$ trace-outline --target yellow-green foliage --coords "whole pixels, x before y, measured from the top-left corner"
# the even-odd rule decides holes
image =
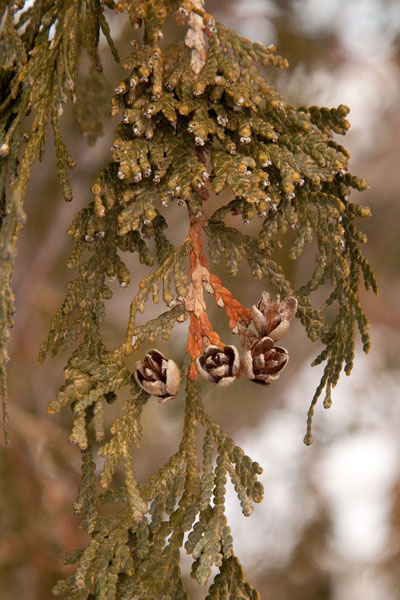
[[[76,242],[67,266],[79,269],[40,349],[40,359],[76,345],[65,369],[65,383],[48,408],[53,414],[70,405],[74,416],[70,439],[82,451],[82,480],[73,510],[82,517],[82,528],[92,537],[88,547],[67,553],[65,563],[78,563],[75,574],[57,584],[53,593],[68,599],[187,599],[178,563],[185,534],[189,534],[184,549],[193,556],[192,576],[201,584],[206,584],[214,566],[219,569],[206,598],[259,599],[258,593],[246,582],[234,549],[224,510],[226,481],[231,479],[245,515],[251,515],[253,503],[262,501],[263,489],[257,478],[262,470],[216,424],[202,406],[199,384],[188,377],[189,363],[186,357],[181,367],[187,394],[182,440],[176,453],[146,483],[138,484],[135,477],[133,448],[141,441],[141,411],[149,395],[140,389],[125,364],[125,355],[160,336],[167,340],[176,321],[189,317],[183,301],[188,293],[188,257],[192,248],[190,238],[175,248],[164,233],[168,223],[158,210],[174,201],[188,210],[190,218],[200,219],[207,194],[228,190],[231,199],[217,209],[204,226],[210,259],[216,263],[223,257],[228,273],[236,275],[241,260],[246,258],[255,279],[264,278],[267,286],[284,297],[295,296],[298,301],[297,315],[311,341],[320,340],[325,346],[313,364],[325,362],[325,371],[310,408],[305,442],[311,443],[311,418],[319,395],[325,390],[325,407],[331,404],[331,392],[343,368],[349,374],[353,363],[355,325],[359,329],[365,352],[369,348],[368,324],[358,298],[359,281],[376,291],[374,276],[358,245],[367,240],[354,224],[355,217],[369,217],[369,210],[350,202],[350,189],[365,190],[367,182],[348,173],[349,154],[332,136],[348,131],[347,108],[293,107],[265,80],[263,66],[287,67],[273,47],[252,42],[225,28],[200,10],[209,33],[207,61],[197,78],[192,70],[190,50],[182,43],[162,45],[163,23],[171,12],[182,25],[192,7],[191,1],[162,0],[123,2],[92,0],[35,2],[23,13],[21,3],[0,3],[0,16],[3,20],[0,42],[0,205],[1,215],[0,274],[0,363],[4,407],[6,400],[5,365],[8,359],[5,346],[12,320],[14,300],[10,282],[17,234],[24,220],[23,197],[35,158],[43,153],[48,126],[52,126],[57,155],[57,170],[66,201],[72,197],[64,166],[75,166],[61,139],[59,121],[67,98],[76,103],[75,116],[91,144],[103,130],[97,99],[104,91],[97,45],[102,30],[117,61],[118,57],[110,35],[104,7],[127,11],[132,27],[143,27],[143,39],[122,62],[128,74],[116,87],[111,112],[122,117],[113,142],[111,159],[92,186],[93,201],[77,214],[68,232]],[[141,262],[151,268],[156,259],[159,265],[143,279],[132,302],[126,337],[118,348],[108,350],[99,329],[105,314],[105,301],[113,296],[105,278],[116,278],[124,288],[133,278],[120,255],[137,252]],[[299,259],[306,245],[315,240],[315,267],[309,280],[295,291],[275,258],[288,231],[288,257]],[[99,483],[106,488],[111,485],[118,462],[123,460],[125,486],[96,494],[94,453],[106,458]],[[129,386],[131,395],[106,436],[103,415],[108,403],[117,401],[119,389]],[[169,310],[140,326],[135,324],[136,312],[143,312],[150,296],[156,304],[161,294]],[[82,89],[76,86],[79,55],[85,47],[94,68]],[[310,293],[327,282],[333,290],[320,308],[312,307]],[[34,111],[30,136],[22,136],[21,121],[28,110]],[[223,218],[230,213],[242,216],[242,230],[227,226]],[[256,217],[261,218],[258,236],[246,235],[244,226]],[[98,502],[119,505],[107,517],[98,514]],[[205,433],[201,460],[197,453],[197,436],[200,429]],[[155,239],[156,257],[152,255],[145,240]]]

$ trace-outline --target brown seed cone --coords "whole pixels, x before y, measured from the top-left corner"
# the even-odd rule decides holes
[[[291,321],[294,316],[297,309],[297,301],[294,297],[287,298],[281,301],[278,296],[276,300],[272,300],[268,292],[264,291],[260,300],[257,305],[252,307],[252,317],[254,325],[260,338],[269,337],[275,342],[279,340],[287,331]]]
[[[235,346],[225,346],[221,348],[217,346],[209,345],[206,350],[196,361],[196,365],[199,372],[204,378],[220,387],[225,387],[231,384],[236,378],[239,368],[239,354]]]
[[[177,394],[180,386],[181,376],[178,365],[172,360],[167,359],[161,352],[156,349],[149,349],[146,353],[143,361],[137,361],[136,365],[135,379],[143,390],[157,397],[159,402],[162,403],[174,398]]]
[[[265,337],[259,340],[254,341],[250,348],[245,351],[240,364],[243,374],[251,380],[258,384],[267,385],[278,378],[281,372],[287,364],[289,356],[287,350],[281,347],[274,346],[273,341],[271,337]]]

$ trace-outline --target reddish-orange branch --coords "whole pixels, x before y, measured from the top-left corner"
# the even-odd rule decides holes
[[[210,283],[214,290],[214,296],[217,304],[221,304],[221,300],[222,300],[227,316],[229,319],[229,326],[232,330],[236,325],[238,321],[241,321],[247,325],[251,322],[251,311],[241,305],[239,301],[237,301],[229,290],[223,286],[221,281],[215,274],[210,274]]]
[[[192,243],[192,250],[190,254],[190,273],[192,280],[187,296],[186,309],[191,312],[187,347],[187,351],[193,361],[189,371],[189,378],[194,379],[197,375],[197,370],[193,362],[203,353],[203,347],[211,344],[223,348],[224,344],[217,332],[214,331],[205,310],[205,304],[203,296],[203,284],[214,296],[215,300],[219,306],[224,306],[226,314],[229,320],[229,325],[232,330],[240,320],[247,326],[251,320],[251,313],[249,309],[245,308],[237,301],[229,290],[223,286],[220,279],[215,275],[210,273],[210,269],[204,254],[201,236],[203,226],[207,224],[206,217],[202,215],[200,219],[192,220],[188,236]]]

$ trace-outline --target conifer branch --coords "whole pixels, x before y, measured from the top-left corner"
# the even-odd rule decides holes
[[[245,517],[262,498],[261,468],[224,432],[202,405],[200,378],[222,389],[244,376],[267,393],[288,363],[288,351],[277,344],[296,315],[309,338],[324,346],[313,363],[326,365],[307,415],[306,444],[312,443],[312,418],[318,398],[324,393],[323,407],[328,408],[342,370],[349,374],[353,366],[355,333],[358,328],[365,352],[369,349],[368,322],[359,300],[359,284],[378,292],[373,272],[359,247],[367,238],[355,225],[356,218],[370,216],[369,209],[350,202],[350,189],[365,190],[366,181],[349,173],[349,153],[332,136],[346,134],[348,107],[293,107],[267,81],[259,66],[287,68],[287,61],[276,54],[276,47],[255,43],[224,27],[205,11],[204,0],[125,2],[91,0],[42,3],[36,0],[24,13],[16,3],[2,8],[0,83],[5,85],[0,97],[0,368],[5,432],[7,436],[6,343],[13,320],[14,302],[11,281],[17,235],[24,222],[23,196],[35,161],[44,151],[49,124],[53,129],[58,175],[66,201],[72,198],[65,167],[75,166],[62,138],[60,120],[67,97],[76,103],[75,116],[91,144],[102,131],[102,107],[96,105],[104,88],[98,44],[102,30],[115,59],[119,59],[103,8],[125,12],[133,29],[143,28],[142,40],[132,42],[132,52],[122,61],[127,76],[116,85],[110,114],[121,119],[116,128],[110,160],[91,187],[92,200],[77,213],[68,231],[75,243],[67,267],[78,270],[40,348],[39,359],[74,346],[65,369],[65,381],[47,409],[52,414],[70,406],[73,415],[70,442],[79,446],[82,458],[81,482],[74,507],[90,540],[86,548],[69,552],[64,561],[77,564],[76,573],[55,585],[54,593],[68,600],[152,598],[187,598],[180,568],[180,551],[186,534],[185,550],[193,556],[192,575],[200,585],[206,584],[214,566],[218,571],[206,597],[259,598],[258,592],[247,582],[234,548],[225,512],[226,482],[230,477]],[[182,380],[186,395],[181,440],[175,453],[144,483],[137,480],[134,448],[141,444],[143,411],[151,395],[161,402],[177,402]],[[109,349],[101,327],[113,291],[106,281],[117,278],[121,288],[139,285],[130,307],[125,338],[117,348]],[[223,255],[227,272],[235,276],[245,258],[256,281],[264,278],[266,291],[247,308],[210,269]],[[185,358],[165,355],[156,348],[146,348],[133,373],[126,357],[147,343],[153,345],[159,335],[168,340],[176,324],[189,319]],[[302,260],[304,248],[315,239],[315,264],[305,282],[295,291],[281,264],[279,251],[286,250],[289,260]],[[167,237],[168,206],[174,202],[180,207],[189,232],[176,248]],[[210,318],[205,291],[209,293],[226,318],[238,345],[227,344]],[[164,23],[171,13],[177,25],[189,27],[182,42],[162,45]],[[93,66],[83,93],[78,81],[78,60],[85,46]],[[141,324],[136,323],[137,312],[144,313],[150,296],[156,305],[161,296],[168,309]],[[123,255],[132,254],[151,271],[138,282]],[[125,402],[108,432],[105,417],[108,405],[119,401],[124,390]],[[207,211],[207,197],[225,192],[227,196],[210,216]],[[105,458],[99,483],[108,490],[96,493],[95,455]],[[320,307],[313,306],[313,292],[325,284],[331,286]],[[26,111],[34,111],[31,135],[22,135]],[[119,462],[124,473],[123,484],[112,488]],[[260,219],[256,235],[243,231],[256,216]],[[236,228],[224,222],[228,214],[242,220]],[[98,503],[120,505],[114,510],[98,512]],[[204,435],[201,453],[197,450],[199,436]]]

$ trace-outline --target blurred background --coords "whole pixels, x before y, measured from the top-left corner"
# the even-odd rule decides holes
[[[359,224],[370,240],[363,250],[376,271],[381,295],[362,292],[362,303],[371,322],[372,348],[368,357],[358,350],[351,378],[343,377],[333,394],[333,406],[328,412],[318,405],[314,420],[314,445],[303,446],[307,410],[322,371],[309,365],[320,349],[307,340],[301,324],[295,320],[284,341],[292,359],[282,378],[265,391],[244,380],[226,392],[204,387],[205,406],[230,436],[264,467],[265,498],[250,518],[243,517],[233,489],[229,490],[228,514],[237,552],[251,583],[257,587],[263,600],[395,600],[400,597],[400,253],[400,6],[397,0],[275,0],[207,0],[206,7],[221,22],[253,40],[276,44],[280,54],[288,58],[291,66],[284,72],[266,72],[281,94],[295,105],[314,104],[325,106],[350,105],[351,130],[341,142],[352,152],[351,172],[367,178],[371,189],[352,199],[371,208],[373,217]],[[78,167],[71,174],[74,196],[72,204],[64,204],[57,182],[54,155],[50,143],[44,163],[36,165],[26,200],[27,223],[20,236],[14,286],[17,297],[17,315],[9,350],[12,357],[9,367],[11,441],[9,446],[0,445],[0,599],[43,600],[56,580],[68,573],[61,560],[64,551],[88,542],[71,510],[80,477],[80,451],[67,443],[72,418],[68,411],[51,417],[46,414],[47,404],[61,386],[66,355],[48,358],[42,367],[36,361],[38,349],[65,294],[66,282],[76,275],[66,269],[66,259],[73,245],[65,232],[75,212],[91,199],[89,189],[101,168],[109,162],[113,132],[119,121],[104,117],[112,91],[125,73],[111,61],[103,39],[104,80],[99,79],[99,116],[105,120],[104,134],[93,147],[83,142],[69,105],[65,108],[64,134]],[[144,410],[144,440],[137,454],[136,472],[140,480],[148,477],[174,452],[180,439],[184,398],[180,394],[174,403],[160,405],[151,400]],[[115,285],[104,333],[109,348],[120,343],[125,329],[129,304],[144,269],[132,260],[133,283],[124,290]],[[256,302],[266,282],[247,283],[250,274],[244,265],[236,279],[224,275],[224,282],[247,307]],[[112,25],[122,57],[129,52],[131,33],[126,27],[124,15],[112,16]],[[187,233],[180,208],[170,207],[168,216],[172,241],[182,240]],[[160,349],[183,357],[185,342],[185,325],[179,326],[170,341],[157,344]],[[296,289],[305,277],[302,260],[284,266]],[[204,599],[205,591],[186,576],[187,586],[191,600]],[[163,308],[151,306],[145,317],[155,316]],[[110,422],[117,416],[119,407],[112,406],[109,415]],[[178,35],[171,23],[171,38]],[[191,567],[183,556],[187,574]]]

